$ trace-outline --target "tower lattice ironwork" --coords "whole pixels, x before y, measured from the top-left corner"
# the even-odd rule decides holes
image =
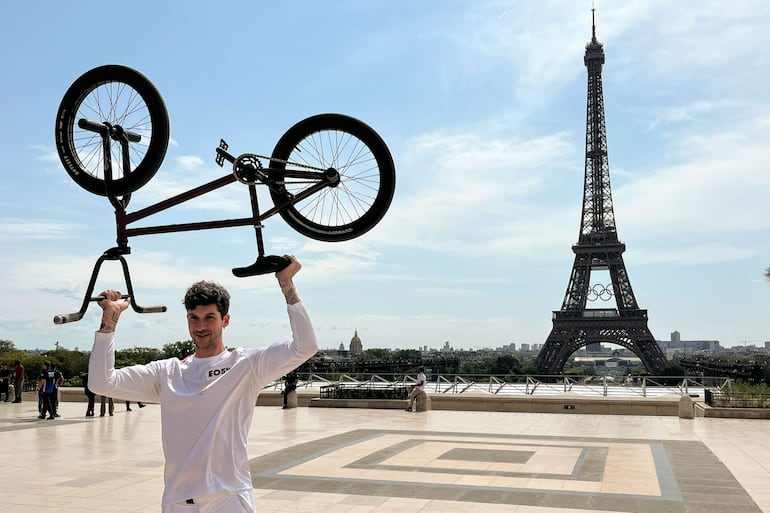
[[[561,373],[569,357],[580,348],[589,344],[605,342],[620,345],[630,350],[640,358],[647,371],[653,374],[661,374],[666,364],[665,357],[648,327],[647,310],[639,308],[632,289],[623,259],[625,245],[618,240],[611,193],[602,81],[602,68],[605,61],[603,45],[596,39],[595,17],[592,23],[592,39],[586,46],[584,60],[588,78],[587,97],[585,175],[581,224],[578,242],[571,247],[576,256],[561,310],[553,312],[553,328],[537,358],[538,373],[549,374]],[[611,286],[591,286],[591,272],[596,271],[609,271]],[[601,298],[606,299],[615,298],[617,308],[587,309],[587,301]]]

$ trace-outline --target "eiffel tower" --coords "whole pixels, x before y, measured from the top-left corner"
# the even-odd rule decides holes
[[[572,246],[575,260],[561,310],[553,312],[553,328],[538,355],[536,363],[538,372],[542,374],[560,374],[570,355],[584,346],[604,342],[623,346],[638,356],[649,373],[660,375],[666,364],[665,357],[648,327],[647,310],[638,307],[622,257],[626,246],[618,240],[611,194],[601,69],[605,61],[603,46],[596,38],[595,12],[592,8],[592,39],[586,46],[584,60],[588,76],[587,99],[585,171],[582,217],[578,243]],[[612,285],[591,285],[591,271],[609,272]],[[615,298],[617,308],[587,309],[586,302],[600,299],[609,300]]]

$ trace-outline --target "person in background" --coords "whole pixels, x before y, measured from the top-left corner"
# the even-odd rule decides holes
[[[23,385],[25,378],[25,369],[19,360],[15,360],[14,363],[15,367],[14,372],[14,384],[15,396],[14,403],[22,403],[22,397]]]
[[[4,364],[0,364],[0,400],[6,402],[10,402],[9,394],[10,384],[10,380],[11,372],[7,364],[3,363]]]
[[[297,373],[291,372],[286,377],[284,390],[282,391],[283,399],[283,409],[288,409],[288,394],[293,391],[297,390],[298,378]]]
[[[42,390],[43,403],[43,407],[38,418],[42,419],[46,418],[46,413],[48,413],[48,420],[53,420],[57,416],[55,395],[57,394],[58,388],[63,382],[62,374],[52,366],[50,362],[45,362],[46,369],[39,379],[38,384],[39,389]]]
[[[55,391],[53,396],[54,404],[54,417],[60,417],[59,410],[58,405],[59,407],[59,391],[61,386],[63,385],[64,381],[63,373],[57,369],[55,362],[51,362],[51,369],[59,372],[60,376],[55,385]]]
[[[101,395],[100,402],[100,417],[104,417],[108,410],[109,416],[114,416],[114,401],[112,397],[104,396],[106,395]]]
[[[409,393],[409,405],[405,411],[412,411],[414,402],[419,394],[424,393],[424,387],[427,379],[424,373],[424,367],[420,367],[418,370],[418,374],[416,383],[411,386]]]
[[[125,401],[126,407],[126,411],[131,412],[129,411],[133,411],[130,406],[131,404],[131,402],[129,401]],[[137,402],[137,406],[138,404],[139,408],[143,408],[145,405],[145,404],[141,402]]]
[[[38,396],[38,411],[39,415],[43,415],[44,407],[45,396],[44,392],[44,388],[39,386],[40,380],[45,379],[48,371],[50,367],[50,363],[46,361],[43,364],[41,372],[38,377],[38,384],[37,388]]]
[[[88,388],[88,374],[86,373],[83,378],[84,392],[88,400],[87,409],[85,416],[88,417],[94,417],[95,398],[96,394]]]

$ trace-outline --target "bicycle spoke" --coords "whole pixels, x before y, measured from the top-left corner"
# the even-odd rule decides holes
[[[379,186],[379,171],[374,157],[368,147],[352,134],[339,130],[328,130],[310,135],[300,142],[288,160],[301,163],[307,166],[336,169],[340,176],[340,182],[336,187],[326,189],[295,205],[296,209],[305,217],[319,224],[330,226],[340,226],[348,224],[360,218],[371,206],[375,199]],[[294,194],[308,184],[307,180],[298,181],[286,176],[285,185],[288,192]]]
[[[130,86],[121,82],[106,82],[97,86],[86,95],[79,108],[76,119],[84,118],[96,122],[107,122],[115,126],[120,126],[125,130],[142,136],[140,142],[130,144],[129,149],[129,161],[132,169],[123,169],[122,150],[119,141],[110,141],[113,171],[113,178],[117,179],[126,176],[140,163],[145,156],[152,137],[152,131],[150,114],[141,96]],[[86,170],[94,177],[101,178],[103,166],[102,142],[100,137],[84,130],[78,130],[78,135],[74,137],[76,153]]]

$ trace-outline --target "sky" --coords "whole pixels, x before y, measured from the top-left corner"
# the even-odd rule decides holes
[[[96,258],[115,244],[114,213],[108,201],[79,187],[63,170],[54,142],[54,118],[63,94],[78,75],[103,64],[123,64],[146,74],[162,95],[169,114],[172,139],[156,177],[130,197],[129,212],[224,175],[213,161],[220,138],[228,140],[232,153],[268,153],[293,123],[320,112],[344,113],[366,122],[384,138],[396,165],[396,190],[390,209],[374,230],[347,242],[320,242],[303,237],[275,216],[264,223],[267,253],[295,255],[303,266],[294,283],[315,324],[320,348],[347,347],[356,330],[366,348],[493,348],[512,343],[542,344],[550,332],[552,312],[561,308],[572,266],[580,224],[584,177],[586,89],[585,46],[591,37],[591,0],[438,0],[234,1],[137,1],[127,3],[39,1],[7,3],[0,21],[0,263],[0,337],[23,349],[89,349],[102,312],[93,304],[80,322],[55,326],[53,316],[78,310]],[[717,340],[725,347],[770,341],[770,283],[762,276],[770,261],[770,7],[766,0],[724,1],[604,0],[596,3],[596,34],[606,53],[603,81],[612,193],[619,239],[626,244],[624,262],[639,306],[648,310],[650,331],[660,341],[679,330],[682,340]],[[133,237],[127,258],[138,304],[168,306],[164,314],[124,313],[118,326],[117,348],[155,347],[189,338],[181,300],[188,285],[200,279],[218,280],[232,292],[231,322],[225,333],[226,346],[258,346],[290,338],[285,303],[273,275],[235,279],[230,269],[252,263],[256,255],[253,229],[241,227]],[[248,216],[248,191],[238,183],[150,219],[158,224]],[[118,263],[105,263],[95,290],[126,289]],[[270,205],[269,195],[260,191],[261,205]],[[598,301],[591,308],[616,306]],[[606,278],[592,272],[593,283]]]

